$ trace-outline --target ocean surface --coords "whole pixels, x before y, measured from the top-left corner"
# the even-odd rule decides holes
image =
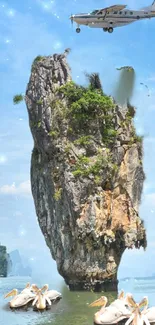
[[[63,296],[62,300],[60,302],[53,306],[51,310],[42,312],[34,312],[31,308],[27,311],[22,310],[18,310],[14,311],[10,310],[8,303],[9,299],[4,299],[4,295],[8,292],[15,288],[22,290],[27,282],[35,283],[34,279],[23,277],[10,277],[6,278],[0,278],[0,325],[59,325],[63,324],[70,325],[93,325],[93,315],[98,309],[97,307],[93,308],[89,308],[88,304],[95,300],[102,295],[101,293],[97,294],[92,292],[70,292],[64,282],[59,280],[57,281],[55,280],[50,283],[48,281],[50,289],[55,289],[61,292]],[[144,296],[148,295],[149,301],[149,305],[151,306],[155,305],[155,280],[140,280],[133,279],[129,280],[123,280],[119,282],[119,290],[123,289],[125,292],[129,292],[134,294],[134,298],[138,301]],[[105,293],[109,301],[113,301],[116,297],[116,293]],[[36,282],[40,287],[45,283],[40,283]]]

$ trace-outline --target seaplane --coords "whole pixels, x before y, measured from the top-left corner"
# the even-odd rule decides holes
[[[139,10],[134,10],[126,9],[127,5],[116,5],[110,6],[106,8],[95,10],[89,13],[84,13],[72,15],[70,17],[71,23],[76,22],[77,24],[76,32],[80,34],[81,28],[80,30],[80,25],[83,25],[88,26],[92,28],[102,28],[104,32],[107,32],[112,33],[114,29],[114,28],[124,26],[134,22],[138,20],[149,19],[155,17],[155,0],[154,0],[152,4],[150,6],[143,8]]]

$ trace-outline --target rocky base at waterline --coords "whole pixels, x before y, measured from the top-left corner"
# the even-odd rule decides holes
[[[72,290],[116,290],[117,286],[117,271],[122,255],[126,248],[141,247],[146,247],[146,236],[144,226],[138,214],[138,210],[143,186],[144,176],[142,161],[142,138],[137,135],[132,121],[136,110],[129,105],[122,109],[109,97],[104,94],[98,74],[88,75],[88,86],[80,86],[71,81],[71,71],[68,65],[66,53],[45,57],[38,56],[33,62],[30,79],[27,88],[25,98],[29,116],[29,122],[34,141],[31,163],[31,185],[38,221],[46,242],[57,265],[58,270]]]
[[[70,280],[67,284],[67,280],[66,279],[66,284],[70,285],[69,286],[69,289],[72,291],[86,291],[103,292],[101,291],[108,292],[118,292],[118,280],[116,280],[116,281],[112,279],[113,280],[102,280],[100,281],[94,280],[92,283],[87,281],[74,281],[73,284]]]

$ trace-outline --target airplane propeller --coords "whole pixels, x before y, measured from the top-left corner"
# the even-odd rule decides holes
[[[73,15],[71,14],[70,18],[72,27],[73,27]]]

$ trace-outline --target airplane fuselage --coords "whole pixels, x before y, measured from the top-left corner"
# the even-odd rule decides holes
[[[113,11],[103,10],[102,9],[100,13],[99,10],[95,10],[94,12],[85,14],[80,14],[74,15],[72,16],[72,20],[76,22],[79,25],[77,26],[84,25],[94,28],[101,28],[106,29],[110,28],[112,29],[116,27],[121,27],[121,26],[129,24],[138,20],[146,19],[150,19],[154,17],[155,17],[155,11],[147,10],[138,10],[140,11],[134,10],[124,9],[122,10],[115,10]]]

